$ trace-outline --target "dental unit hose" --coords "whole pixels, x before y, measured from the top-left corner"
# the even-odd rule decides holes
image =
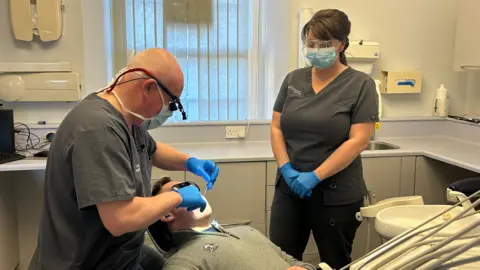
[[[384,246],[379,246],[369,253],[376,253],[359,267],[359,270],[374,260],[378,258],[388,252],[398,244],[401,244],[407,241],[413,237],[411,233],[429,223],[447,212],[460,205],[465,201],[471,198],[480,194],[480,190],[463,200],[458,202],[451,207],[445,210],[425,221],[416,227],[407,230],[388,241]],[[345,270],[355,263],[352,262],[341,268],[340,270]],[[367,258],[369,254],[365,254],[364,256],[360,257],[357,261]],[[459,217],[457,217],[452,220],[455,220]],[[427,229],[430,230],[431,228]]]
[[[435,251],[453,241],[460,236],[461,236],[480,225],[480,220],[454,234],[437,245],[433,246],[417,255],[410,260],[410,262],[400,266],[401,267],[406,266],[412,264],[415,260]],[[445,223],[443,223],[440,227],[435,229],[434,231],[429,233],[424,236],[416,242],[421,242],[425,240],[452,223],[460,218],[471,209],[475,207],[480,204],[480,199],[478,199],[469,207],[460,213],[459,215]]]
[[[419,240],[415,241],[415,243],[420,243],[427,239],[452,223],[460,219],[472,208],[479,204],[480,204],[480,200],[477,200],[472,206],[464,210],[458,215],[452,219],[447,222],[443,223],[439,227],[434,229],[433,232],[428,233]],[[396,251],[377,262],[377,266],[379,267],[383,266],[387,263],[394,258],[399,256],[410,249],[412,245],[404,247]],[[436,250],[441,247],[437,247],[439,246],[444,246],[445,241],[451,239],[450,241],[446,242],[447,244],[453,240],[451,236],[449,239],[445,240],[437,246],[432,247],[427,251],[421,252],[409,261],[405,262],[398,266],[400,268],[431,252],[437,251]],[[454,235],[458,237],[457,233]],[[451,210],[452,208],[448,208]]]

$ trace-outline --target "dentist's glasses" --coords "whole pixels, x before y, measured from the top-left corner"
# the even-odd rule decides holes
[[[175,191],[185,187],[193,185],[194,186],[200,191],[200,189],[198,185],[193,182],[189,181],[184,181],[186,182],[183,182],[176,184],[171,187],[172,188],[170,189]]]
[[[119,81],[125,74],[133,72],[142,72],[148,76],[148,78],[155,80],[158,85],[170,98],[171,99],[169,103],[169,110],[173,112],[178,110],[181,112],[183,120],[187,120],[187,116],[182,104],[181,103],[179,97],[173,95],[171,91],[159,80],[153,76],[150,72],[145,69],[141,68],[131,68],[121,73],[115,80],[106,90],[106,92],[111,92],[118,83]]]

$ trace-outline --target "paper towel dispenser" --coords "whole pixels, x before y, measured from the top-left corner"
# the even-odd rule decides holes
[[[12,73],[0,74],[0,100],[10,102],[70,102],[79,101],[81,98],[81,90],[80,77],[78,73],[56,73],[50,72],[52,73]]]
[[[10,0],[9,2],[11,23],[14,36],[17,40],[26,41],[33,41],[33,35],[38,35],[41,41],[45,42],[58,40],[61,37],[63,28],[63,7],[62,0]]]

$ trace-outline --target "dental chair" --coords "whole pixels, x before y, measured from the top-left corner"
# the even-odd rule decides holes
[[[454,182],[447,189],[447,199],[449,202],[456,203],[459,201],[466,201],[462,205],[463,209],[469,207],[473,202],[475,198],[468,200],[464,200],[469,196],[470,196],[480,189],[480,177],[473,178],[469,178]],[[480,206],[476,206],[474,210],[480,210]]]
[[[386,270],[418,270],[457,269],[480,269],[480,210],[474,210],[480,208],[480,178],[470,178],[453,183],[447,190],[447,199],[456,203],[452,205],[424,205],[422,196],[414,196],[394,198],[381,201],[362,208],[357,215],[357,219],[375,220],[375,228],[379,235],[387,236],[388,241],[350,264],[340,269],[363,270],[381,269]],[[323,270],[333,270],[327,264],[323,263],[318,265]]]

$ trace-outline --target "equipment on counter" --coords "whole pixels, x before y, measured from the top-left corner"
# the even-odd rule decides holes
[[[25,158],[25,156],[17,153],[16,148],[15,140],[14,121],[13,110],[3,109],[0,108],[0,164],[20,160]]]
[[[448,91],[444,86],[444,84],[441,84],[439,88],[436,91],[436,98],[434,104],[434,110],[433,112],[434,116],[444,117],[448,116],[450,105],[450,100],[448,97]]]

